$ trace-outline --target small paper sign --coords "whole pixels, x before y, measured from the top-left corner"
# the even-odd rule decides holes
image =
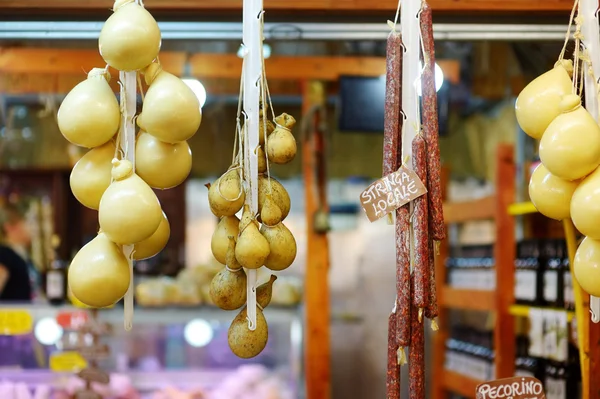
[[[361,205],[369,220],[373,222],[383,217],[407,203],[423,195],[428,191],[415,172],[405,167],[401,167],[400,169],[374,182],[365,190],[361,193],[360,197]]]
[[[102,384],[108,384],[110,380],[109,375],[103,371],[97,368],[90,367],[83,370],[78,373],[78,377],[86,381],[99,383]]]
[[[33,326],[33,319],[29,312],[22,310],[0,310],[0,335],[21,335],[31,333]]]
[[[476,399],[545,399],[544,387],[538,379],[531,377],[514,377],[510,378],[502,379],[484,383],[477,386],[476,395]]]
[[[77,352],[71,351],[66,352],[54,353],[50,356],[49,365],[51,370],[55,372],[76,372],[85,369],[87,366],[87,361]]]

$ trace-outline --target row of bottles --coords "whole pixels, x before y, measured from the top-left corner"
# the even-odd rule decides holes
[[[482,381],[493,380],[495,373],[493,343],[493,333],[488,331],[479,331],[471,328],[463,327],[456,327],[451,331],[451,336],[446,342],[445,369],[464,375],[470,378]]]
[[[446,261],[448,281],[448,285],[458,289],[485,290],[494,290],[496,286],[496,281],[494,253],[493,245],[475,245],[471,246],[455,246],[450,249],[450,256]]]
[[[530,344],[529,339],[525,336],[518,336],[517,341],[515,371],[515,376],[525,376],[534,377],[541,381],[545,388],[547,399],[568,399],[580,397],[580,374],[578,352],[575,346],[570,345],[568,360],[564,361],[558,361],[540,358],[531,356],[528,350]]]
[[[528,239],[517,243],[517,252],[515,262],[515,299],[517,303],[529,305],[553,307],[558,308],[574,309],[574,296],[566,244],[563,239]]]

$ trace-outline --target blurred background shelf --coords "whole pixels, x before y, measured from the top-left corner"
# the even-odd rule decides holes
[[[562,311],[567,313],[567,318],[570,323],[575,316],[575,311],[570,311],[560,308],[536,307],[529,306],[523,305],[513,305],[509,307],[509,313],[514,316],[523,317],[528,317],[532,309],[546,310],[557,311]]]
[[[174,324],[185,324],[191,320],[199,318],[226,322],[231,320],[237,315],[238,311],[225,311],[213,306],[199,306],[197,307],[136,307],[134,313],[134,329],[136,324],[161,324],[165,325]],[[43,304],[31,305],[7,305],[3,304],[0,310],[26,310],[35,321],[45,318],[55,318],[59,313],[68,312],[86,311],[86,309],[70,306],[51,306]],[[291,323],[299,319],[302,315],[302,308],[298,306],[285,307],[281,306],[269,306],[263,311],[270,323]],[[101,320],[114,324],[123,323],[123,309],[120,305],[110,309],[101,309],[98,313]]]
[[[477,381],[473,379],[451,371],[446,370],[444,374],[442,384],[444,388],[448,391],[458,394],[466,398],[475,398],[477,385],[484,381]]]

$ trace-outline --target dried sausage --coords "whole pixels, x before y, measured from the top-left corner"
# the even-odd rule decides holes
[[[421,319],[423,309],[425,308],[429,298],[428,292],[429,288],[429,239],[428,226],[429,222],[428,217],[428,195],[426,193],[413,201],[413,210],[412,223],[414,234],[414,257],[413,270],[414,282],[413,303],[419,312],[419,319]],[[427,162],[426,143],[422,134],[418,134],[413,140],[412,145],[412,157],[413,169],[421,181],[427,185]]]
[[[409,350],[409,367],[408,371],[409,377],[409,399],[425,399],[425,363],[424,354],[425,350],[424,341],[424,333],[423,324],[420,322],[417,308],[413,306],[411,313],[411,325],[412,333],[411,342]]]
[[[397,351],[398,347],[396,341],[396,313],[392,312],[389,316],[388,323],[388,338],[387,361],[387,377],[386,381],[387,395],[387,399],[400,399],[400,369],[397,358]]]
[[[410,319],[411,297],[410,274],[410,212],[409,203],[396,210],[396,280],[397,302],[396,315],[397,313],[397,343],[401,352],[410,344]]]
[[[430,233],[434,240],[442,241],[446,236],[446,230],[444,222],[443,211],[441,179],[441,165],[438,130],[437,99],[435,80],[435,54],[432,23],[432,12],[428,4],[424,1],[420,16],[420,21],[424,50],[424,67],[422,78],[423,108],[423,130],[427,144],[428,195],[430,219]]]
[[[434,319],[439,316],[439,310],[437,300],[436,284],[435,271],[435,257],[436,249],[435,247],[436,243],[432,240],[430,240],[428,250],[429,248],[429,254],[428,252],[429,259],[428,263],[429,269],[428,275],[429,279],[429,285],[428,298],[425,310],[425,316],[431,320],[432,320],[432,328],[437,331],[437,324]]]
[[[386,82],[384,130],[383,161],[383,177],[395,171],[398,167],[398,143],[401,133],[401,117],[400,113],[401,107],[401,80],[402,58],[403,52],[401,34],[393,30],[389,35],[387,40],[386,63]]]

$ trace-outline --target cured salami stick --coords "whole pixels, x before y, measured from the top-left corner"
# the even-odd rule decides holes
[[[382,175],[385,176],[397,170],[398,166],[398,143],[401,133],[401,117],[400,113],[401,107],[401,80],[402,58],[403,52],[401,34],[393,30],[389,35],[387,40],[386,61],[386,82],[384,130],[383,159],[383,168]]]
[[[431,326],[433,330],[438,330],[438,326],[435,318],[439,316],[439,311],[437,301],[436,283],[435,274],[435,243],[430,239],[428,249],[428,257],[429,259],[428,263],[429,269],[428,273],[429,283],[429,287],[427,304],[425,310],[425,316],[431,320],[432,320]]]
[[[435,54],[432,21],[432,10],[424,0],[420,16],[420,22],[424,56],[424,68],[422,77],[423,109],[422,115],[423,119],[423,130],[427,146],[427,168],[428,178],[427,183],[430,219],[430,234],[434,240],[440,241],[446,238],[446,230],[444,222],[441,180],[441,166],[438,131],[437,98],[435,80]]]
[[[405,363],[404,348],[410,345],[411,327],[410,323],[411,303],[410,264],[410,209],[408,203],[396,210],[396,274],[397,304],[396,310],[397,320],[396,320],[398,355],[400,363]]]
[[[429,236],[428,227],[429,223],[428,214],[428,194],[426,193],[413,201],[413,218],[412,223],[414,234],[414,261],[413,266],[414,288],[412,297],[414,306],[418,309],[419,315],[419,320],[422,320],[423,309],[426,307],[429,299],[429,277],[430,273],[429,260]],[[412,145],[412,157],[413,169],[421,181],[426,185],[427,183],[427,158],[426,143],[422,134],[418,134],[413,140]]]
[[[400,399],[400,369],[397,358],[397,353],[398,347],[396,341],[396,313],[392,312],[389,316],[388,323],[388,339],[387,362],[387,377],[386,384],[387,392],[386,399]]]
[[[418,315],[418,310],[413,306],[411,314],[411,326],[412,332],[411,343],[409,351],[409,399],[425,399],[425,364],[424,353],[425,349],[424,344],[424,332],[423,325],[420,321]]]

